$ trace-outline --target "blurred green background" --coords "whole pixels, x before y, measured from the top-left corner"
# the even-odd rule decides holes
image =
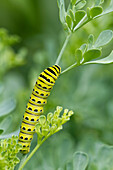
[[[59,20],[57,4],[56,0],[41,1],[37,0],[1,0],[0,3],[0,134],[1,132],[0,138],[8,137],[12,134],[18,134],[18,132],[25,109],[27,103],[33,87],[38,76],[45,68],[54,64],[66,36],[63,30]],[[87,153],[91,161],[90,166],[99,169],[105,161],[103,157],[98,164],[98,160],[101,156],[96,160],[97,156],[97,151],[101,144],[113,145],[113,68],[113,64],[110,65],[94,65],[82,66],[72,70],[60,76],[55,85],[48,100],[48,103],[45,107],[45,114],[54,111],[57,105],[73,110],[75,114],[71,119],[64,127],[63,131],[59,132],[46,141],[29,162],[24,169],[28,170],[33,169],[46,170],[44,169],[52,170],[64,166],[66,162],[72,159],[72,156],[75,151],[83,151]],[[109,29],[113,30],[113,13],[112,13],[91,22],[73,34],[63,55],[60,65],[62,70],[75,62],[74,54],[76,48],[79,48],[82,44],[86,42],[89,34],[94,34],[95,38],[96,39],[102,30]],[[103,50],[103,57],[109,55],[109,54],[113,48],[113,39]],[[33,149],[36,144],[36,134],[32,143],[31,150]],[[104,7],[108,6],[110,0],[104,2]],[[108,158],[113,158],[113,152]]]

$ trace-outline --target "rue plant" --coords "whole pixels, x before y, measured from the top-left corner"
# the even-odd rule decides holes
[[[92,5],[91,6],[87,6],[87,2],[84,0],[70,0],[70,1],[67,8],[65,6],[65,1],[63,0],[58,0],[57,3],[58,1],[59,14],[60,20],[66,33],[66,38],[59,54],[57,58],[55,63],[59,65],[60,65],[61,58],[71,37],[78,30],[86,24],[97,18],[98,18],[113,11],[113,0],[111,0],[111,2],[107,8],[108,9],[103,9],[102,5],[104,2],[104,0],[98,0],[92,1]],[[106,30],[102,31],[96,40],[94,40],[94,35],[89,35],[88,39],[85,44],[81,44],[80,48],[76,49],[75,50],[75,54],[73,57],[75,58],[75,62],[71,65],[62,71],[61,75],[75,67],[76,67],[88,64],[108,64],[113,63],[113,50],[110,54],[110,55],[100,59],[97,59],[102,56],[102,50],[103,46],[107,44],[112,40],[113,36],[113,31],[108,29],[109,30]],[[19,170],[23,168],[33,155],[46,139],[55,133],[62,129],[62,125],[68,121],[73,113],[72,111],[68,111],[66,108],[61,116],[60,114],[62,110],[62,107],[57,107],[55,112],[53,113],[48,113],[47,117],[43,115],[39,117],[39,121],[36,125],[36,131],[38,138],[37,144],[33,151],[31,152],[27,158],[23,159],[25,161],[21,161],[19,168]],[[0,152],[1,154],[0,161],[3,168],[6,166],[10,169],[11,168],[13,169],[14,167],[19,161],[16,155],[19,151],[21,147],[21,146],[16,143],[18,142],[13,142],[13,136],[12,138],[8,140],[2,140],[1,143]],[[84,157],[84,153],[77,153],[76,152],[75,157],[78,155]],[[9,161],[7,165],[5,163],[6,161],[11,159],[13,160],[13,164]],[[10,140],[10,143],[8,143],[9,141]],[[86,163],[85,168],[87,165]],[[77,159],[78,161],[78,156]]]

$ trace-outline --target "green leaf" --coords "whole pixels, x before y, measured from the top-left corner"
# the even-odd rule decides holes
[[[69,13],[72,19],[73,22],[75,19],[73,11],[72,11],[70,8]]]
[[[88,50],[92,48],[94,42],[94,38],[93,34],[90,34],[88,38]]]
[[[102,13],[103,9],[101,6],[95,6],[97,7],[92,7],[90,10],[90,14],[91,18],[93,18],[98,15]]]
[[[66,17],[66,23],[67,23],[69,28],[72,29],[72,19],[68,14]]]
[[[10,98],[6,100],[1,103],[0,104],[0,116],[3,116],[8,114],[14,110],[16,106],[16,103],[14,99]]]
[[[18,135],[20,130],[19,128],[18,130],[14,131],[14,132],[2,135],[0,135],[0,139],[3,139],[12,137],[12,135]]]
[[[105,31],[101,32],[94,45],[95,48],[103,46],[107,44],[112,40],[113,36],[113,31],[111,30],[103,30]]]
[[[66,32],[69,32],[68,24],[66,23],[65,24],[64,22],[63,27]]]
[[[88,164],[88,155],[86,153],[80,152],[75,152],[73,156],[73,170],[76,170],[74,169],[79,170],[85,170]]]
[[[66,18],[65,13],[66,13],[65,10],[65,5],[64,0],[57,0],[58,5],[59,9],[59,15],[61,23],[64,24],[65,22],[65,16]]]
[[[66,170],[73,170],[73,165],[71,161],[69,162],[67,162],[66,166]]]
[[[75,17],[76,23],[77,25],[84,16],[85,16],[86,12],[84,10],[80,10],[76,12],[75,13]]]
[[[111,0],[111,2],[108,8],[103,11],[99,16],[100,16],[113,12],[113,0]],[[97,15],[97,17],[98,17],[98,16]],[[96,17],[95,16],[95,18],[96,18]]]
[[[95,6],[99,6],[100,4],[104,3],[104,0],[95,0]]]
[[[91,17],[90,14],[90,8],[88,6],[86,11],[87,15],[89,21]]]
[[[97,49],[90,49],[92,50],[88,50],[88,51],[84,53],[83,57],[84,59],[83,63],[86,62],[87,62],[96,58],[100,57],[101,55],[101,50]]]
[[[11,126],[12,122],[12,116],[7,116],[0,124],[0,130],[1,128],[4,132]]]
[[[84,63],[86,64],[109,64],[113,63],[113,51],[112,51],[109,56],[106,57],[102,59],[88,62]]]
[[[76,10],[82,9],[86,4],[86,1],[84,0],[77,2],[75,7],[75,11]]]
[[[75,53],[75,58],[77,62],[77,64],[80,64],[80,62],[82,59],[82,50],[81,49],[77,49]]]
[[[76,5],[75,4],[77,0],[71,0],[72,5]]]
[[[84,54],[87,49],[87,44],[83,44],[83,46],[82,44],[80,48],[82,51],[82,56]]]

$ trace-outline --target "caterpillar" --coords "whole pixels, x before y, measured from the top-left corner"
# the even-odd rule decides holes
[[[33,138],[33,134],[35,133],[35,125],[38,121],[40,116],[43,112],[43,108],[46,103],[47,103],[47,99],[50,94],[50,92],[52,89],[57,79],[61,72],[61,70],[60,66],[56,65],[52,65],[54,66],[49,67],[42,72],[39,76],[34,87],[28,103],[26,107],[26,109],[23,118],[22,123],[20,127],[19,138],[18,143],[22,144],[22,148],[21,151],[23,154],[27,154],[30,150],[30,148],[31,142]]]

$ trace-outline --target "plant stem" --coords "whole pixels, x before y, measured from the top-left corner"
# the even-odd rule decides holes
[[[72,69],[73,68],[78,66],[77,63],[74,63],[74,64],[70,66],[60,73],[63,74],[68,71]]]
[[[26,159],[23,163],[19,168],[18,170],[22,170],[26,164],[34,154],[37,150],[48,137],[52,135],[50,134],[48,134],[41,142],[41,143],[36,145],[36,146]]]
[[[70,37],[72,33],[70,33],[66,38],[62,48],[59,54],[55,63],[55,64],[59,64],[60,61],[63,53],[65,49]],[[73,31],[79,30],[78,29],[82,26],[80,26],[82,22],[86,19],[87,15],[87,13],[82,19],[76,26]],[[86,23],[87,23],[87,22],[86,21]]]
[[[24,154],[22,158],[21,159],[21,163],[20,161],[19,167],[19,169],[26,159],[27,155],[27,154],[25,156]]]
[[[23,168],[26,164],[36,151],[40,146],[41,145],[37,145],[34,149],[26,159],[18,170],[22,170]]]
[[[55,64],[59,64],[59,62],[65,49],[71,35],[71,32],[66,38],[62,48],[55,63]]]

